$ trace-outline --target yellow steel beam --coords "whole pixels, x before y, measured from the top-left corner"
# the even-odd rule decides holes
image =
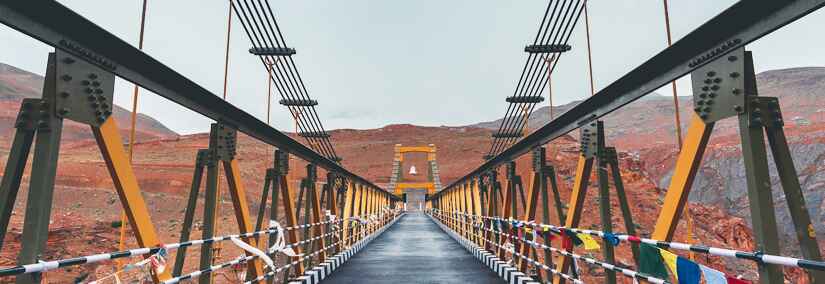
[[[122,205],[140,247],[155,247],[161,245],[150,217],[149,211],[144,200],[128,156],[123,148],[123,144],[115,118],[111,117],[99,127],[91,127],[93,133],[107,166]],[[153,275],[154,281],[171,279],[170,270],[166,269],[158,275]]]
[[[307,188],[307,189],[312,192],[310,201],[312,206],[312,222],[317,224],[323,221],[322,218],[323,214],[322,213],[320,201],[320,195],[317,191],[314,185]],[[316,225],[318,226],[314,226],[313,232],[313,236],[319,238],[320,248],[326,248],[326,238],[320,237],[324,234],[323,230],[324,226]],[[327,258],[326,250],[322,249],[320,251],[321,262]]]
[[[570,208],[569,206],[567,216],[565,223],[565,227],[570,228],[574,228],[578,226],[583,208],[584,201],[594,160],[593,158],[585,158],[584,156],[580,156],[577,166],[573,190],[571,197]],[[571,262],[570,257],[558,256],[556,263],[560,264],[561,269],[559,271],[566,274]],[[561,247],[563,250],[572,251],[572,243],[570,242]],[[554,283],[557,284],[564,280],[563,278],[557,277],[554,279]]]
[[[223,161],[224,168],[228,183],[229,190],[231,197],[240,234],[250,233],[254,231],[253,225],[251,221],[246,198],[245,189],[243,185],[237,160]],[[263,268],[260,259],[256,258],[251,261],[247,262],[247,269],[249,274],[253,278],[263,275]],[[256,238],[248,237],[243,240],[253,247],[257,247]],[[252,256],[253,254],[246,252],[247,256]]]
[[[541,175],[537,172],[533,172],[530,185],[528,189],[527,197],[527,201],[526,207],[521,220],[535,220],[535,217],[537,209],[538,197],[541,190]],[[523,272],[527,271],[527,267],[528,263],[519,258],[518,263],[519,270]],[[534,247],[527,245],[522,245],[520,248],[520,253],[523,255],[529,255],[530,249]]]
[[[347,186],[348,188],[345,194],[344,208],[343,219],[343,235],[342,239],[343,241],[343,245],[347,247],[350,245],[351,241],[352,234],[351,223],[350,219],[353,215],[354,209],[355,197],[354,199],[356,189],[353,182],[349,182]]]
[[[359,185],[360,190],[358,191],[360,192],[358,200],[358,211],[357,209],[358,215],[362,218],[367,218],[367,207],[366,209],[367,203],[367,187],[363,185]],[[362,239],[365,234],[366,230],[365,226],[359,226],[358,233],[359,231],[359,235],[358,240]]]
[[[497,217],[500,215],[495,213],[498,206],[494,201],[498,201],[496,189],[497,185],[496,183],[491,182],[488,186],[488,191],[486,203],[487,205],[487,214],[492,217]],[[486,239],[492,241],[494,240],[494,233],[489,230],[486,234]],[[492,244],[485,242],[485,250],[492,251],[496,249]]]
[[[355,184],[354,188],[355,190],[353,198],[353,216],[363,217],[361,212],[362,188],[360,184]],[[353,230],[353,238],[350,243],[356,243],[359,239],[361,228],[361,224],[356,224]]]
[[[281,194],[282,205],[285,212],[286,224],[287,227],[293,227],[298,225],[295,204],[296,200],[295,195],[295,190],[287,176],[284,176],[279,179]],[[286,232],[288,243],[295,243],[299,241],[298,234],[298,230],[290,230]],[[293,257],[293,261],[297,262],[296,271],[296,275],[302,275],[304,272],[304,266],[299,256]],[[301,246],[294,246],[293,249],[297,254],[301,254]]]
[[[461,214],[467,213],[467,208],[466,199],[467,201],[465,190],[466,192],[466,183],[459,185],[457,195],[458,205],[458,209]],[[468,233],[467,227],[465,222],[460,222],[460,235],[464,237],[468,236],[467,231]],[[463,216],[457,216],[460,218],[463,220]]]
[[[434,183],[430,182],[409,183],[405,183],[401,182],[403,183],[397,183],[396,189],[397,188],[398,189],[423,188],[428,190],[428,193],[434,193],[430,190],[434,191],[435,187],[434,188]]]
[[[464,197],[463,195],[464,205],[464,214],[473,214],[472,209],[471,189],[471,185],[469,182],[464,185],[463,189]],[[473,239],[472,234],[472,223],[468,221],[465,225],[465,237],[471,240]]]
[[[685,204],[687,201],[693,181],[701,163],[701,161],[714,125],[713,123],[706,123],[694,113],[681,151],[678,158],[671,181],[666,194],[664,204],[661,210],[653,233],[650,238],[665,241],[670,241],[676,228]]]
[[[436,150],[435,146],[403,146],[401,147],[397,147],[397,152],[400,153],[434,153]]]
[[[471,194],[472,194],[471,199],[472,199],[473,209],[472,214],[476,216],[481,216],[481,204],[480,200],[481,200],[480,194],[481,194],[479,185],[479,181],[475,181],[471,184],[473,184]],[[484,243],[480,236],[476,236],[476,243],[482,247],[483,247]],[[479,234],[482,232],[479,229]],[[484,222],[483,218],[481,221]]]
[[[514,180],[507,179],[505,186],[505,191],[501,215],[503,219],[515,218],[518,217],[511,214],[513,210],[512,205],[514,203],[515,191],[515,185],[513,184]],[[500,259],[505,259],[506,253],[503,246],[498,247],[498,255]],[[502,245],[501,243],[498,245]]]
[[[375,205],[374,207],[375,201],[375,193],[374,189],[370,188],[368,191],[369,195],[368,196],[368,214],[372,216],[375,212]],[[371,223],[369,229],[369,233],[371,234],[374,230],[376,225]]]

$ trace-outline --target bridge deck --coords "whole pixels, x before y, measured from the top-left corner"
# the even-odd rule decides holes
[[[422,213],[408,213],[400,220],[356,255],[326,278],[322,283],[504,283],[504,281],[444,232]]]

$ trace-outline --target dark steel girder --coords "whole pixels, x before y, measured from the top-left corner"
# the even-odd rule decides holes
[[[576,129],[588,122],[599,118],[683,76],[707,63],[780,28],[820,8],[825,4],[825,0],[742,0],[731,6],[678,41],[573,108],[511,146],[476,169],[446,187],[448,189],[467,181],[499,165],[512,160],[529,151]]]
[[[287,136],[246,112],[223,100],[216,95],[167,66],[59,3],[49,0],[28,0],[24,1],[0,1],[0,22],[44,43],[73,54],[114,73],[118,76],[166,98],[178,104],[212,119],[235,127],[240,131],[264,142],[277,147],[316,165],[382,191],[396,200],[394,195],[346,169]]]

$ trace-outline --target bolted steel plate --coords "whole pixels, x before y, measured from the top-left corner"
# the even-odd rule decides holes
[[[99,127],[112,113],[112,106],[115,75],[59,49],[56,52],[56,73],[55,112],[57,116]]]
[[[227,126],[221,123],[214,123],[211,125],[210,138],[210,149],[212,149],[215,155],[215,159],[223,161],[231,161],[234,157],[236,153],[236,145],[237,133],[236,129]]]
[[[694,110],[706,123],[715,122],[722,119],[735,116],[744,111],[745,106],[745,88],[744,84],[745,70],[745,48],[740,48],[697,69],[691,73],[693,95]]]

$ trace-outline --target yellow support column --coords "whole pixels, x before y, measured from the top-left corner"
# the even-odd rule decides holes
[[[127,154],[123,148],[123,144],[115,118],[110,116],[100,127],[91,127],[93,133],[107,166],[125,213],[128,219],[140,247],[155,247],[161,244],[150,217],[149,211],[141,194],[139,186]],[[158,275],[154,275],[155,280],[167,280],[171,278],[171,274],[168,268]]]
[[[292,184],[289,180],[288,176],[284,176],[283,178],[279,179],[281,194],[282,205],[285,213],[286,223],[286,227],[294,227],[298,225],[296,213],[295,198],[295,190]],[[299,241],[298,234],[298,230],[290,230],[286,232],[286,239],[289,244],[295,243]],[[300,257],[297,256],[292,258],[293,261],[298,262],[296,269],[296,274],[300,275],[304,273],[304,266],[302,261],[299,261]],[[301,246],[294,246],[293,249],[297,254],[301,254]]]
[[[223,162],[224,168],[228,183],[231,197],[240,234],[250,233],[254,231],[253,225],[251,221],[246,198],[245,191],[242,181],[237,160],[234,159],[228,162]],[[247,263],[247,270],[252,278],[256,278],[263,274],[263,268],[260,259],[257,258]],[[253,247],[257,247],[256,238],[243,238],[243,240]],[[253,254],[246,252],[246,256],[252,256]]]
[[[323,214],[321,208],[319,194],[315,188],[315,185],[307,188],[313,191],[311,195],[312,197],[310,201],[312,205],[312,214],[311,223],[319,223],[323,221],[322,218]],[[321,262],[327,258],[326,251],[322,249],[326,246],[326,238],[322,238],[321,236],[324,235],[324,226],[318,225],[314,227],[312,236],[319,238],[319,241],[321,250],[320,254]]]
[[[342,240],[344,246],[348,247],[351,243],[352,231],[350,218],[353,217],[355,198],[354,199],[356,189],[353,182],[349,182],[347,186],[347,190],[345,194],[344,208],[344,212],[342,218],[342,223],[343,232],[341,240]]]
[[[570,228],[574,228],[578,226],[580,219],[586,193],[593,164],[593,158],[585,158],[584,156],[580,156],[577,167],[573,190],[571,197],[570,207],[568,209],[565,223],[565,227]],[[569,257],[559,256],[556,263],[560,263],[560,272],[567,273],[571,260]],[[568,251],[572,251],[572,243],[568,243],[563,246],[562,249]],[[556,277],[554,279],[554,283],[559,283],[564,278]]]
[[[479,184],[480,180],[475,180],[473,183],[472,193],[473,211],[474,216],[481,216],[481,197],[480,186]],[[485,243],[481,238],[482,232],[481,230],[478,230],[476,238],[476,242],[479,246],[483,247]],[[479,219],[479,221],[484,222],[484,219]]]
[[[541,191],[541,175],[537,172],[533,172],[531,179],[530,185],[528,189],[526,204],[527,205],[524,212],[524,216],[520,220],[534,220],[536,215],[538,199],[539,192]],[[520,257],[518,260],[518,269],[523,272],[527,272],[527,262],[523,261]],[[529,255],[532,246],[526,245],[522,245],[519,252],[523,255]]]
[[[368,191],[367,187],[363,185],[359,185],[360,189],[359,206],[359,216],[365,219],[369,218],[367,209]],[[367,232],[368,226],[362,225],[359,230],[359,240],[363,239]]]
[[[664,202],[651,237],[652,239],[664,241],[670,241],[676,228],[685,204],[686,203],[696,174],[698,170],[711,133],[714,125],[713,123],[706,123],[697,115],[693,112],[691,123],[686,136],[684,144],[678,158]]]
[[[464,214],[468,215],[465,219],[465,236],[468,240],[472,238],[472,225],[471,221],[472,209],[471,199],[470,196],[471,186],[469,182],[465,183],[462,191],[464,196],[462,197],[463,201],[464,209]]]
[[[506,220],[510,218],[516,218],[511,214],[513,210],[512,205],[514,202],[513,197],[515,197],[515,186],[512,184],[514,181],[508,179],[506,182],[504,194],[504,202],[502,208],[502,215],[501,213],[502,219]],[[506,259],[506,252],[503,247],[504,247],[504,243],[499,243],[500,247],[498,247],[498,256],[502,259]]]

